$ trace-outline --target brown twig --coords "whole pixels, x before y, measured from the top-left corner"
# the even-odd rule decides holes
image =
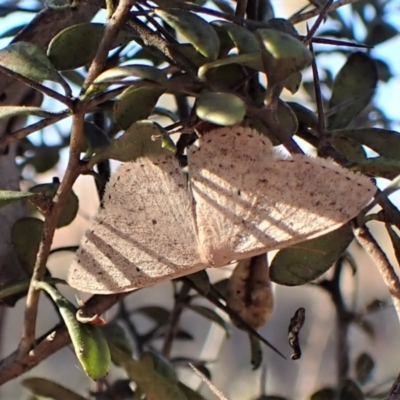
[[[105,31],[97,52],[92,62],[90,67],[82,89],[83,91],[87,89],[94,80],[103,70],[107,59],[108,53],[121,28],[125,22],[129,12],[135,0],[120,0],[115,11],[109,20],[105,28]]]
[[[348,309],[344,301],[340,286],[341,276],[343,268],[343,258],[341,258],[335,263],[334,273],[332,278],[321,281],[318,286],[328,292],[331,298],[336,311],[336,332],[337,342],[336,349],[337,371],[337,381],[339,388],[348,375],[350,363],[349,354],[349,331],[353,313]]]
[[[246,14],[247,4],[248,6],[248,0],[238,0],[237,3],[235,11],[235,16],[243,20]]]
[[[46,218],[44,224],[42,239],[39,249],[26,300],[25,318],[23,334],[19,347],[19,353],[21,356],[29,352],[35,339],[35,328],[38,309],[38,305],[40,292],[35,287],[37,282],[43,279],[46,269],[46,265],[58,219],[62,209],[66,202],[69,194],[74,183],[80,173],[80,155],[83,138],[83,132],[84,112],[77,110],[76,114],[74,114],[72,126],[70,145],[69,160],[65,175],[61,183],[48,216]]]
[[[333,0],[328,0],[326,4],[323,7],[317,19],[309,31],[307,32],[307,36],[305,40],[304,39],[304,44],[307,45],[311,43],[314,36],[319,27],[326,16],[327,12],[328,13],[329,9],[333,2]]]
[[[179,293],[175,299],[175,303],[168,320],[162,351],[163,356],[167,358],[169,357],[172,349],[173,342],[178,330],[179,326],[179,322],[183,311],[185,306],[190,298],[189,294],[191,287],[184,281]]]
[[[17,350],[0,362],[0,385],[1,385],[19,376],[33,368],[59,350],[70,343],[70,338],[67,330],[64,325],[59,325],[38,339],[37,344],[34,350],[21,355]],[[125,294],[118,295],[96,296],[91,297],[85,304],[87,311],[94,315],[96,314],[100,315],[106,311],[119,301]]]
[[[327,129],[326,118],[324,110],[323,98],[322,98],[320,82],[318,68],[313,47],[313,43],[309,42],[309,48],[312,55],[312,68],[314,85],[314,89],[316,101],[318,117],[318,128],[319,134],[318,149],[324,149],[327,145]]]
[[[179,51],[170,46],[170,44],[156,32],[155,32],[150,29],[141,21],[138,18],[131,16],[130,20],[128,20],[128,24],[140,37],[143,42],[146,46],[153,47],[160,51],[162,54],[172,61],[172,64],[179,64],[180,68],[185,71],[197,80],[197,68],[192,64],[190,60],[186,57]]]
[[[304,21],[314,17],[320,14],[324,7],[323,5],[322,7],[318,7],[310,11],[291,17],[289,20],[292,24],[296,24]],[[328,13],[332,12],[341,7],[347,5],[357,2],[359,0],[338,0],[330,6],[327,12]]]
[[[50,118],[45,118],[38,122],[25,127],[6,135],[0,139],[0,149],[5,147],[10,144],[14,142],[22,139],[34,132],[35,132],[46,127],[54,124],[63,119],[64,119],[70,115],[68,112],[66,112]]]
[[[13,71],[2,66],[0,66],[0,72],[1,72],[9,76],[9,77],[17,80],[32,88],[41,92],[59,101],[64,104],[69,108],[73,108],[73,100],[69,97],[72,93],[70,92],[65,96],[45,86],[38,82],[17,73]],[[70,89],[69,87],[65,82],[65,85]]]
[[[359,227],[354,227],[354,232],[355,236],[364,249],[374,262],[378,269],[387,287],[392,298],[395,309],[399,320],[400,320],[400,282],[399,278],[395,272],[386,255],[371,234],[366,226]]]

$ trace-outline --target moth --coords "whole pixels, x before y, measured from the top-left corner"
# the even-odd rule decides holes
[[[329,160],[301,155],[286,156],[274,149],[270,140],[253,129],[235,126],[213,129],[204,133],[188,150],[187,176],[173,157],[161,156],[156,159],[142,158],[122,164],[113,175],[107,185],[102,206],[84,236],[68,274],[68,283],[73,287],[84,292],[106,294],[125,292],[182,276],[210,267],[221,267],[235,260],[240,260],[292,245],[330,232],[351,220],[368,204],[377,190],[371,180],[365,176],[347,170]]]

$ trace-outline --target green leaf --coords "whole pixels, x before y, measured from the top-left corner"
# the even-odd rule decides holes
[[[153,110],[157,103],[160,96],[164,93],[164,89],[148,87],[130,87],[124,91],[114,105],[114,116],[115,120],[122,129],[127,129],[134,123],[140,120],[145,120],[152,114]]]
[[[336,230],[320,237],[291,246],[279,251],[272,261],[270,268],[270,277],[272,281],[282,285],[291,286],[303,285],[316,279],[329,269],[333,264],[343,253],[347,248],[353,239],[353,235],[351,227],[347,224]]]
[[[174,383],[178,383],[178,377],[176,372],[171,364],[167,360],[159,354],[154,351],[147,351],[141,355],[140,360],[141,364],[148,364],[149,368],[153,368],[156,373],[165,378],[169,381]]]
[[[318,118],[317,114],[313,111],[300,104],[296,102],[286,102],[287,105],[289,105],[291,109],[294,113],[297,119],[299,126],[304,127],[308,127],[313,129],[316,130],[318,129]]]
[[[212,26],[202,18],[190,12],[178,9],[161,9],[159,8],[154,11],[155,15],[156,15],[173,28],[186,39],[189,43],[193,45],[199,53],[211,60],[215,60],[218,56],[220,47],[219,38]]]
[[[208,81],[208,75],[210,71],[216,68],[220,68],[225,66],[238,64],[242,66],[251,68],[257,71],[263,71],[263,67],[261,57],[259,52],[253,52],[255,53],[250,53],[235,55],[231,55],[225,58],[203,64],[198,70],[198,76],[200,80],[204,81]]]
[[[356,377],[358,381],[362,384],[366,384],[367,382],[371,380],[372,374],[375,367],[375,363],[372,357],[367,353],[362,353],[357,357],[355,365]]]
[[[243,120],[246,110],[246,105],[240,98],[230,93],[216,92],[203,91],[197,99],[196,104],[196,113],[199,118],[223,126],[231,126],[241,122]]]
[[[334,389],[330,388],[324,388],[320,390],[311,395],[310,400],[335,400],[336,398],[336,392]]]
[[[111,343],[116,346],[121,350],[129,354],[133,352],[133,348],[130,340],[128,339],[126,331],[116,322],[112,322],[100,327],[101,330],[109,343]]]
[[[332,144],[339,153],[343,155],[351,162],[361,162],[367,159],[366,153],[362,145],[356,141],[349,137],[336,135],[332,137]]]
[[[210,24],[215,30],[220,38],[220,42],[229,43],[226,37],[227,36],[231,43],[231,47],[228,45],[226,49],[229,50],[236,46],[239,54],[243,54],[257,52],[259,51],[259,45],[257,40],[253,34],[247,29],[237,24],[232,23],[227,21],[217,20],[219,21],[214,21]]]
[[[263,355],[261,344],[261,342],[251,334],[248,334],[249,341],[250,345],[251,359],[251,364],[253,368],[253,370],[256,370],[262,365]]]
[[[56,115],[38,107],[13,106],[0,106],[0,120],[3,119],[20,116],[27,116],[32,115],[45,118],[49,117],[53,117]]]
[[[203,270],[186,276],[186,278],[192,281],[196,287],[200,289],[203,294],[206,295],[210,292],[211,285],[208,274],[205,270]]]
[[[131,77],[136,77],[161,84],[167,81],[167,76],[164,71],[161,70],[152,66],[136,64],[138,65],[131,65],[121,66],[107,70],[99,75],[93,82],[84,95],[83,98],[91,97],[105,90],[109,86],[115,83]]]
[[[97,51],[104,34],[105,24],[97,23],[82,23],[66,28],[56,35],[51,41],[48,47],[47,53],[49,58],[52,62],[57,70],[63,71],[75,69],[83,66],[92,61]],[[114,48],[128,43],[137,37],[133,30],[128,28],[122,28],[111,47]]]
[[[286,139],[290,139],[293,135],[297,133],[298,129],[298,124],[296,116],[289,105],[285,102],[279,99],[275,115],[277,120],[281,127],[283,132],[286,134]],[[257,130],[260,133],[266,135],[270,139],[274,146],[282,144],[282,142],[276,137],[274,132],[270,132],[270,131],[261,120],[253,117],[246,117],[244,120],[243,126],[250,127]]]
[[[131,161],[143,156],[150,157],[157,157],[162,155],[169,156],[174,156],[175,152],[175,149],[171,143],[169,137],[165,136],[163,132],[158,125],[150,121],[141,121],[133,124],[117,139],[113,140],[109,146],[92,158],[92,162],[97,162],[104,159],[113,159],[124,162]]]
[[[12,203],[18,201],[27,197],[33,196],[33,194],[29,192],[12,191],[4,190],[0,190],[0,208]]]
[[[397,177],[400,173],[400,161],[393,160],[382,157],[378,157],[374,158],[370,158],[363,161],[359,161],[355,164],[350,166],[350,170],[360,172],[366,175],[385,178],[391,180]]]
[[[357,52],[350,55],[347,61],[338,73],[334,81],[331,98],[329,104],[329,109],[343,104],[343,107],[333,115],[328,118],[328,123],[329,129],[346,128],[355,116],[356,116],[368,105],[373,96],[378,80],[377,69],[374,60],[364,53]],[[350,105],[346,103],[350,101]]]
[[[30,274],[32,273],[36,260],[37,255],[42,238],[43,228],[43,221],[39,219],[31,217],[25,217],[18,220],[13,224],[11,231],[11,242],[20,261],[24,269]]]
[[[69,389],[57,383],[50,380],[44,378],[40,378],[32,377],[22,381],[22,385],[32,392],[34,395],[52,398],[52,399],[57,400],[66,400],[64,399],[73,400],[87,400],[83,397]]]
[[[186,307],[207,319],[211,321],[216,323],[225,330],[226,335],[228,338],[230,334],[228,326],[226,321],[218,314],[213,310],[209,308],[203,306],[191,304],[190,304]]]
[[[151,358],[147,357],[143,359],[137,360],[132,359],[130,355],[122,351],[112,344],[110,344],[110,348],[113,362],[125,369],[126,372],[131,380],[135,382],[140,390],[145,394],[147,399],[179,400],[186,400],[185,396],[175,381],[171,381],[158,373],[155,369]]]
[[[75,353],[85,373],[92,379],[96,381],[105,378],[109,371],[111,364],[111,358],[108,344],[104,335],[98,326],[87,323],[82,323],[78,321],[76,317],[77,309],[63,296],[59,292],[56,288],[43,281],[36,282],[36,289],[40,289],[45,291],[49,294],[56,305],[63,319],[66,326],[74,348]]]
[[[300,41],[292,36],[274,29],[259,29],[256,32],[262,45],[261,50],[262,58],[265,72],[267,76],[269,88],[285,80],[294,73],[302,70],[311,64],[312,56],[307,47]]]
[[[79,200],[73,190],[71,190],[68,195],[67,200],[62,210],[57,224],[57,229],[68,225],[75,219],[79,209]],[[51,199],[54,197],[60,184],[57,180],[57,182],[36,185],[30,188],[29,191],[36,194],[41,194],[45,195]]]
[[[50,80],[61,84],[65,83],[56,70],[54,66],[41,48],[31,43],[23,42],[14,42],[0,51],[0,65],[25,77],[41,83],[45,80]]]
[[[84,142],[82,145],[82,151],[85,151],[89,156],[102,150],[109,146],[111,142],[109,138],[105,132],[96,125],[92,123],[85,121],[84,123],[83,130]]]
[[[302,76],[301,72],[298,71],[288,76],[289,77],[285,80],[285,84],[284,86],[291,94],[295,94],[299,89],[301,85],[302,80]]]
[[[390,24],[384,21],[381,17],[378,17],[370,23],[368,25],[367,37],[364,40],[364,44],[368,46],[374,47],[399,35],[398,29],[394,27]]]
[[[398,132],[391,130],[376,128],[359,128],[355,129],[342,129],[329,131],[334,140],[337,137],[346,137],[365,145],[384,157],[396,160],[400,160],[400,135]]]
[[[133,313],[138,313],[142,314],[151,319],[158,325],[162,326],[166,324],[168,322],[170,315],[170,311],[163,307],[157,306],[145,306],[134,310]]]
[[[349,379],[346,379],[344,383],[340,392],[340,396],[339,397],[340,400],[364,400],[364,396],[361,390],[355,382]]]
[[[58,163],[60,159],[59,149],[58,145],[53,147],[41,147],[35,151],[35,155],[27,160],[28,163],[34,167],[37,173],[44,173],[55,167]]]

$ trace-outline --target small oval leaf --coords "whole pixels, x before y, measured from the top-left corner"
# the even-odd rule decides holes
[[[248,29],[237,24],[226,21],[214,21],[210,24],[215,29],[217,33],[220,33],[219,37],[223,36],[222,32],[226,34],[230,39],[234,47],[238,48],[237,49],[239,54],[251,53],[259,51],[259,47],[257,39],[254,36]]]
[[[256,32],[262,44],[261,51],[264,67],[268,80],[268,85],[272,86],[287,79],[292,74],[300,71],[310,65],[312,60],[312,56],[309,50],[302,42],[290,35],[274,29],[259,29]]]
[[[360,128],[356,129],[341,129],[329,131],[334,140],[337,136],[342,137],[347,137],[351,139],[367,146],[382,156],[387,158],[391,158],[395,160],[400,160],[400,134],[396,131],[378,128]]]
[[[79,322],[76,318],[77,309],[65,297],[61,295],[57,289],[45,282],[41,281],[36,284],[37,289],[43,290],[47,292],[57,306],[66,326],[74,348],[75,353],[81,365],[85,372],[91,379],[96,380],[102,379],[107,375],[111,365],[111,359],[109,347],[104,335],[98,326],[86,323]]]
[[[225,320],[218,314],[213,310],[209,308],[202,306],[193,304],[189,304],[187,308],[190,309],[198,314],[211,321],[216,323],[222,327],[225,331],[227,337],[229,337],[229,331],[228,326]]]
[[[47,54],[57,70],[63,71],[75,69],[83,66],[89,63],[94,57],[103,37],[105,28],[104,24],[96,23],[80,23],[67,28],[58,33],[51,41],[48,47]],[[133,30],[128,28],[123,28],[120,31],[111,48],[118,47],[129,42],[137,37]]]
[[[282,285],[291,286],[302,285],[316,279],[329,269],[338,258],[342,255],[353,239],[353,235],[351,227],[347,224],[340,228],[323,236],[294,245],[279,251],[272,261],[270,269],[270,277],[272,281]]]
[[[84,142],[82,145],[82,151],[86,151],[86,154],[91,155],[100,151],[104,149],[109,146],[111,142],[109,138],[105,132],[96,125],[92,123],[85,121],[83,129]]]
[[[360,172],[366,175],[385,178],[391,180],[397,177],[400,173],[400,161],[393,160],[382,157],[377,157],[373,158],[370,158],[363,161],[359,161],[355,164],[348,168],[354,171]]]
[[[14,42],[0,51],[0,65],[12,71],[37,82],[41,82],[45,80],[53,81],[62,84],[66,84],[56,70],[54,66],[41,48],[31,43],[23,42]]]
[[[163,89],[148,87],[130,87],[124,91],[114,105],[114,116],[115,120],[122,129],[127,129],[135,122],[146,119],[151,115],[157,103],[160,96],[164,93]]]
[[[222,126],[231,126],[241,122],[243,120],[246,110],[246,105],[240,98],[230,93],[216,92],[203,91],[196,101],[196,113],[199,118]]]
[[[169,137],[165,135],[158,125],[149,121],[141,121],[133,124],[118,138],[112,141],[109,146],[92,158],[93,163],[103,159],[113,159],[124,162],[131,161],[143,156],[150,157],[157,157],[161,155],[169,156],[173,156],[175,153],[174,145],[170,143]]]
[[[199,53],[211,60],[215,60],[218,56],[220,47],[219,38],[217,34],[210,24],[200,17],[190,12],[178,9],[162,9],[158,8],[153,12],[183,36],[190,43],[196,48]]]
[[[79,199],[72,189],[69,194],[66,202],[62,210],[57,224],[57,229],[68,225],[75,219],[79,208]],[[56,181],[51,183],[46,184],[42,184],[36,185],[30,188],[29,191],[36,194],[42,194],[52,199],[55,195],[57,191],[60,184],[59,181]]]
[[[377,69],[374,60],[364,53],[356,52],[351,55],[345,64],[338,73],[334,81],[333,85],[331,98],[329,104],[329,108],[339,107],[339,110],[328,118],[328,123],[329,129],[345,128],[351,121],[355,117],[366,107],[372,98],[378,81]]]
[[[42,238],[43,228],[43,221],[39,219],[31,217],[26,217],[16,221],[13,225],[11,231],[11,242],[20,261],[24,269],[30,274],[32,273],[36,260],[37,255]]]
[[[110,85],[120,82],[125,79],[131,77],[135,77],[159,83],[163,83],[167,81],[167,77],[164,71],[152,66],[136,64],[138,65],[127,65],[109,69],[99,75],[93,82],[84,95],[83,98],[91,97],[105,90]]]

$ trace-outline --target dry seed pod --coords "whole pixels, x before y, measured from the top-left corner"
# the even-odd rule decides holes
[[[267,262],[265,254],[240,261],[234,270],[228,282],[227,305],[241,317],[246,322],[253,328],[257,329],[264,325],[272,313],[273,307],[273,297]],[[243,328],[239,322],[232,319],[232,322],[239,328]]]

